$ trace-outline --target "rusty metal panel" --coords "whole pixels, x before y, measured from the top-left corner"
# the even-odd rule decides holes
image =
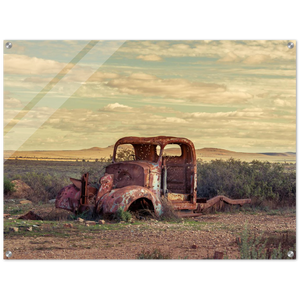
[[[80,194],[81,196],[80,189],[79,189],[73,184],[72,184],[63,188],[58,194],[56,198],[55,205],[56,208],[60,208],[74,212],[77,210],[80,204]]]
[[[80,204],[83,205],[88,205],[88,181],[89,175],[88,173],[84,173],[81,179],[81,187],[80,191],[81,193],[80,200]]]
[[[168,200],[169,201],[187,201],[190,199],[188,199],[190,195],[188,194],[173,193],[169,193],[167,194]]]
[[[236,199],[234,200],[229,198],[225,196],[220,195],[212,198],[208,200],[204,203],[198,203],[198,206],[197,211],[202,211],[208,208],[221,203],[222,206],[224,202],[225,202],[232,205],[243,205],[249,203],[251,203],[251,199]]]
[[[134,185],[145,186],[145,176],[144,172],[149,173],[149,166],[146,165],[142,166],[134,163],[126,162],[118,162],[120,163],[116,163],[109,165],[106,169],[106,173],[115,175],[114,176],[114,184],[115,188],[121,188],[127,186]]]
[[[113,187],[113,183],[114,175],[112,174],[108,174],[106,173],[100,180],[101,185],[97,194],[95,202],[96,208],[96,212],[98,213],[101,211],[102,207],[102,199],[101,199],[103,196],[111,191]]]
[[[148,179],[149,177],[149,180],[147,186],[152,193],[158,198],[160,198],[162,194],[161,187],[161,183],[162,169],[160,166],[152,164],[152,168],[149,172]]]
[[[175,210],[196,210],[197,206],[197,203],[193,203],[188,201],[181,202],[183,201],[172,201],[172,203],[171,203],[173,206]]]
[[[103,195],[111,191],[113,187],[113,183],[114,175],[112,174],[107,174],[107,173],[100,179],[100,183],[101,185],[97,194],[96,199],[96,203],[100,200]]]
[[[128,210],[131,204],[136,200],[145,198],[152,202],[154,208],[154,212],[158,215],[162,213],[160,200],[148,189],[144,187],[136,186],[129,186],[118,189],[115,189],[110,192],[106,194],[101,198],[103,213],[115,213],[118,209],[120,207],[124,209],[124,211]]]
[[[159,157],[157,154],[157,150],[156,149],[158,145],[152,144],[134,144],[134,145],[136,160],[140,160],[152,162],[157,162]]]
[[[196,154],[195,149],[193,143],[189,140],[185,138],[172,137],[168,136],[159,136],[157,137],[126,137],[119,139],[116,143],[114,147],[113,162],[115,161],[116,153],[116,151],[119,145],[126,144],[138,145],[142,144],[147,145],[158,145],[162,148],[169,144],[179,144],[182,148],[183,155],[188,158],[189,157],[191,161],[196,161]]]
[[[60,208],[68,210],[74,212],[85,210],[89,207],[89,199],[93,198],[96,193],[97,193],[97,189],[93,187],[88,185],[88,175],[84,174],[80,181],[72,178],[69,179],[74,183],[67,186],[62,189],[58,194],[56,198],[55,204],[56,208]]]

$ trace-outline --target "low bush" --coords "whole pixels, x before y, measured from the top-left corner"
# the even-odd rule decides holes
[[[14,187],[15,187],[13,183],[12,184],[11,180],[4,176],[4,194],[9,194],[15,191]]]
[[[65,186],[71,184],[68,178],[56,175],[33,172],[23,174],[14,176],[13,179],[17,179],[21,180],[25,183],[32,188],[33,192],[28,198],[33,201],[40,202],[47,201],[56,197],[59,191]]]
[[[261,205],[268,202],[272,205],[277,206],[285,206],[283,205],[295,206],[296,202],[296,172],[292,169],[286,169],[283,164],[257,161],[253,161],[249,163],[234,159],[230,159],[226,161],[222,160],[214,160],[210,162],[198,162],[198,196],[210,198],[222,194],[234,199],[245,198],[251,198],[254,205]]]
[[[113,218],[119,222],[122,221],[128,222],[129,221],[132,219],[132,216],[130,212],[128,211],[124,211],[123,208],[119,207],[116,213],[114,214]]]

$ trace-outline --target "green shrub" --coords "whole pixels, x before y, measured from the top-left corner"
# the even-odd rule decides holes
[[[251,198],[258,205],[265,201],[270,201],[278,205],[289,205],[294,206],[296,203],[296,172],[292,169],[286,169],[283,164],[257,161],[253,161],[249,163],[234,159],[230,159],[226,161],[222,160],[214,160],[210,162],[198,162],[198,170],[197,174],[198,178],[198,196],[210,198],[222,194],[234,199],[245,198]]]
[[[135,153],[133,147],[128,149],[124,148],[118,147],[116,155],[116,160],[117,162],[124,161],[131,161],[135,159]],[[111,154],[109,159],[111,162],[113,157]]]
[[[115,218],[118,222],[123,221],[127,222],[132,219],[132,216],[130,212],[128,211],[124,211],[124,209],[120,207],[119,207],[117,211],[114,216],[114,220]]]
[[[4,176],[4,194],[8,194],[13,192],[16,190],[14,189],[15,185],[11,182],[11,180]]]

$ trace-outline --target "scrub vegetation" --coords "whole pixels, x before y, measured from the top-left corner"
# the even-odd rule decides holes
[[[198,184],[198,196],[210,198],[222,194],[233,199],[248,198],[252,198],[252,203],[246,206],[255,209],[272,210],[284,207],[295,207],[296,203],[296,175],[295,164],[269,163],[270,162],[253,161],[249,163],[233,159],[227,160],[214,160],[210,162],[198,161],[198,172],[197,176]],[[18,179],[22,180],[34,190],[30,200],[41,202],[55,198],[60,189],[71,183],[68,177],[80,178],[83,173],[89,172],[89,180],[95,188],[99,187],[99,180],[104,174],[105,168],[110,162],[73,162],[51,161],[7,160],[4,165],[5,180],[4,181],[4,188],[5,192],[12,191],[11,180]],[[127,151],[124,155],[128,155]]]

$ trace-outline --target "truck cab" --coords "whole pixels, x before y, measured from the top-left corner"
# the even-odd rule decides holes
[[[114,147],[113,158],[113,163],[106,168],[106,174],[113,174],[113,187],[117,189],[126,187],[127,189],[133,186],[139,186],[147,189],[158,199],[165,197],[177,209],[196,209],[197,187],[197,169],[195,149],[193,144],[189,139],[164,136],[146,138],[134,137],[126,137],[117,141]],[[132,161],[123,161],[117,162],[117,158],[118,148],[128,144],[133,146],[134,152]],[[177,146],[177,151],[171,155],[168,154],[167,146],[171,147],[170,152],[173,146]]]

